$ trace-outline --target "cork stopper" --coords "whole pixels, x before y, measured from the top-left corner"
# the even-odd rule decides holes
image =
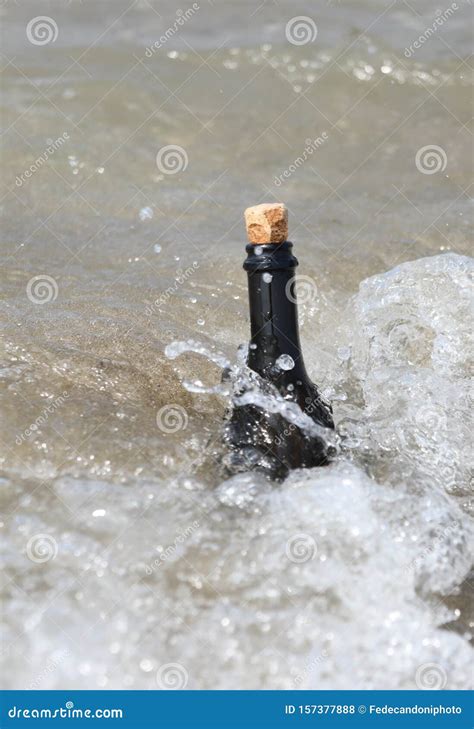
[[[248,238],[251,244],[256,244],[281,243],[287,241],[288,231],[288,213],[287,209],[283,203],[265,203],[259,205],[253,206],[246,209],[244,214]]]

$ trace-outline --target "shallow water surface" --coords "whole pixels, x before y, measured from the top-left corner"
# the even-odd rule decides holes
[[[441,16],[431,4],[365,0],[297,5],[312,39],[295,44],[284,30],[297,11],[293,3],[205,2],[161,43],[159,39],[181,17],[174,2],[49,2],[41,5],[51,39],[32,35],[36,3],[3,2],[3,98],[2,355],[3,613],[4,688],[469,688],[472,653],[472,486],[469,480],[471,341],[471,132],[468,3],[462,2],[413,53],[409,47]],[[290,210],[290,233],[299,261],[301,334],[308,371],[333,404],[340,441],[338,456],[328,468],[295,472],[277,487],[252,473],[225,479],[220,467],[222,420],[230,399],[220,381],[224,364],[240,366],[237,348],[248,339],[247,286],[241,266],[244,254],[243,208],[264,201],[283,200]]]

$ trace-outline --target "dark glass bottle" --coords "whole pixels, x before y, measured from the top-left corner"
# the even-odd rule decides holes
[[[247,363],[249,368],[259,375],[258,386],[263,394],[270,397],[274,386],[285,401],[296,403],[316,424],[325,428],[334,428],[331,407],[321,397],[316,387],[310,380],[306,371],[300,345],[294,273],[298,262],[292,252],[292,242],[286,241],[278,244],[247,245],[247,257],[243,267],[247,270],[251,325],[251,337]],[[328,463],[328,449],[322,434],[308,434],[280,413],[256,404],[237,404],[247,388],[235,393],[236,403],[225,426],[225,441],[231,450],[227,462],[230,471],[256,469],[264,472],[274,479],[282,479],[294,468],[319,466]]]

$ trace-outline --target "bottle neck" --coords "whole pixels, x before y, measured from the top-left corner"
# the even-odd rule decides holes
[[[248,275],[248,284],[251,326],[251,338],[248,359],[248,366],[262,376],[275,382],[278,386],[283,387],[296,381],[304,382],[308,380],[300,345],[294,276],[298,260],[291,254],[292,242],[286,242],[278,245],[272,244],[258,246],[248,245],[246,249],[248,254],[244,267]]]

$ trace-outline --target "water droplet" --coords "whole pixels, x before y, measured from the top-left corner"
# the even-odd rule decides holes
[[[152,219],[154,214],[152,208],[150,207],[143,207],[139,212],[139,217],[141,221],[144,221],[148,219]]]
[[[153,663],[151,660],[147,659],[142,659],[139,665],[141,670],[145,672],[149,672],[153,670]]]
[[[295,365],[293,358],[287,354],[282,354],[275,362],[276,366],[282,370],[287,371],[293,369]]]

